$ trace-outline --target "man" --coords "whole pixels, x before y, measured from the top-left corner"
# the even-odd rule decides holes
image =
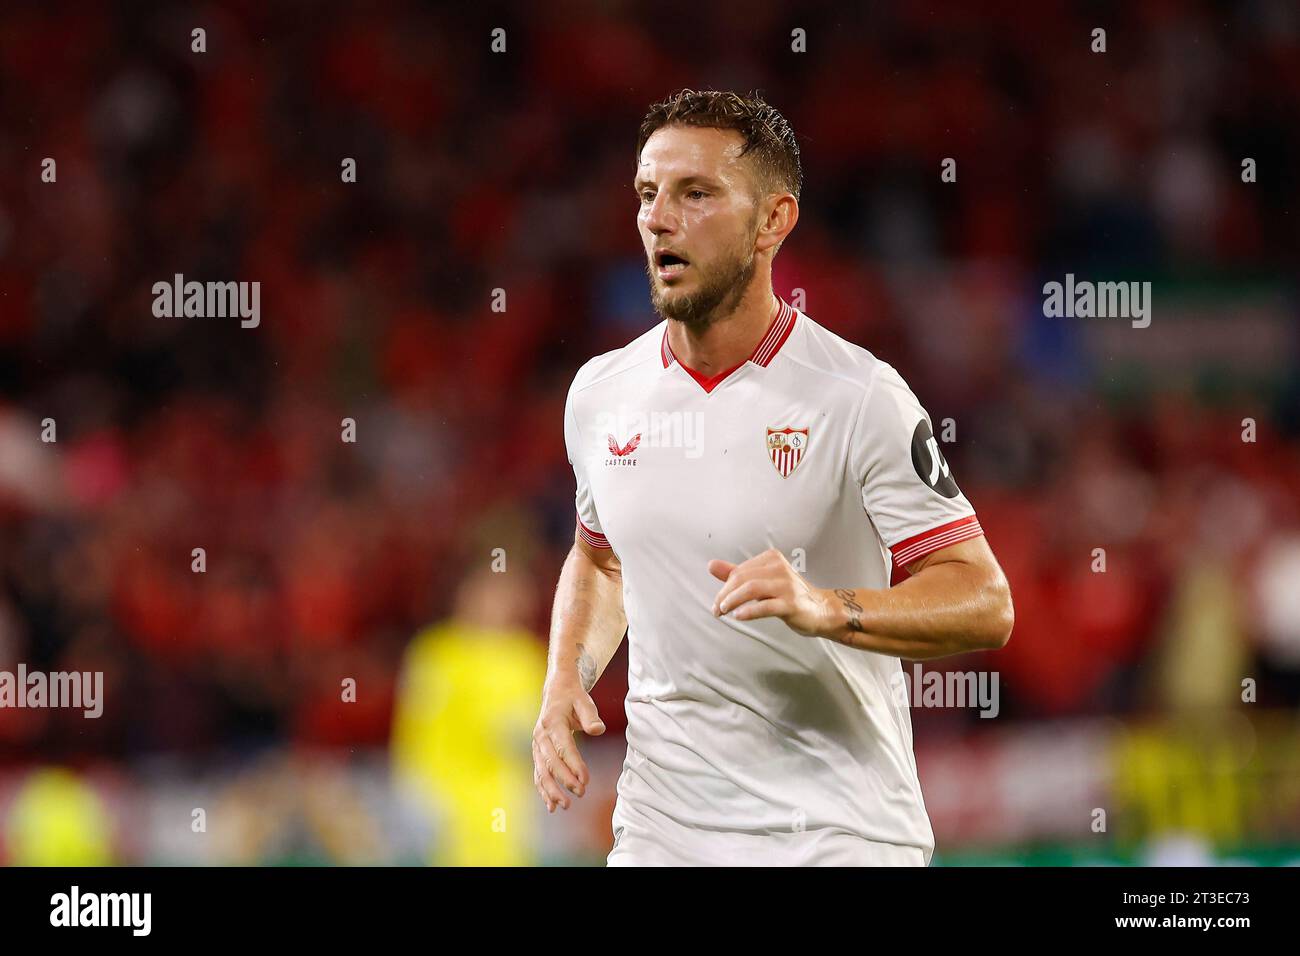
[[[527,628],[533,603],[531,576],[520,568],[519,549],[512,548],[512,571],[504,574],[482,565],[459,584],[451,617],[418,633],[404,654],[392,729],[392,766],[397,780],[431,821],[435,838],[429,862],[444,866],[523,866],[537,862],[536,827],[528,784],[528,733],[545,665],[537,637]]]
[[[583,794],[591,779],[573,738],[605,730],[588,692],[628,632],[627,755],[619,782],[610,865],[808,864],[927,865],[934,845],[912,754],[910,714],[894,693],[902,658],[921,659],[1005,645],[1014,622],[1009,590],[970,505],[953,480],[922,408],[894,368],[823,328],[772,293],[771,260],[798,220],[801,174],[798,145],[784,117],[758,97],[686,90],[651,108],[639,132],[635,186],[653,305],[664,321],[628,345],[584,364],[568,393],[564,433],[577,482],[575,543],[562,570],[554,605],[547,679],[533,743],[536,785],[551,812]],[[891,560],[912,576],[890,589]]]

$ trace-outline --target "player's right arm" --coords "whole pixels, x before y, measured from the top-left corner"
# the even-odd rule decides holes
[[[615,653],[627,629],[623,601],[621,564],[611,548],[596,546],[584,539],[578,528],[574,544],[562,568],[553,606],[547,671],[540,714],[533,733],[534,782],[550,813],[558,806],[567,810],[571,803],[570,793],[583,796],[591,776],[575,742],[577,730],[593,736],[604,734],[605,726],[589,693]]]

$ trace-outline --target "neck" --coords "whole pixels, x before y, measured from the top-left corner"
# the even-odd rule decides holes
[[[769,288],[755,287],[743,297],[737,307],[729,316],[710,322],[701,329],[676,320],[668,322],[668,339],[674,355],[681,364],[704,375],[714,375],[736,367],[748,360],[770,327],[780,308],[779,301]]]

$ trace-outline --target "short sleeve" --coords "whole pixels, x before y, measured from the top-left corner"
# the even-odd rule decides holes
[[[961,492],[940,449],[928,415],[896,370],[881,362],[864,398],[850,447],[850,464],[854,480],[860,483],[862,505],[900,568],[944,547],[979,536],[983,533],[971,504]]]
[[[576,417],[573,389],[571,387],[566,401],[564,417],[564,426],[567,455],[574,472],[576,482],[575,503],[577,518],[577,532],[588,545],[597,548],[610,548],[611,546],[602,531],[587,473],[585,450]]]

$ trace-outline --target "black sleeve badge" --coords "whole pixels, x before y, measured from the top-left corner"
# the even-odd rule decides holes
[[[923,418],[916,426],[911,440],[911,455],[914,468],[918,476],[924,484],[945,498],[954,498],[960,493],[956,483],[932,433],[929,422]]]

